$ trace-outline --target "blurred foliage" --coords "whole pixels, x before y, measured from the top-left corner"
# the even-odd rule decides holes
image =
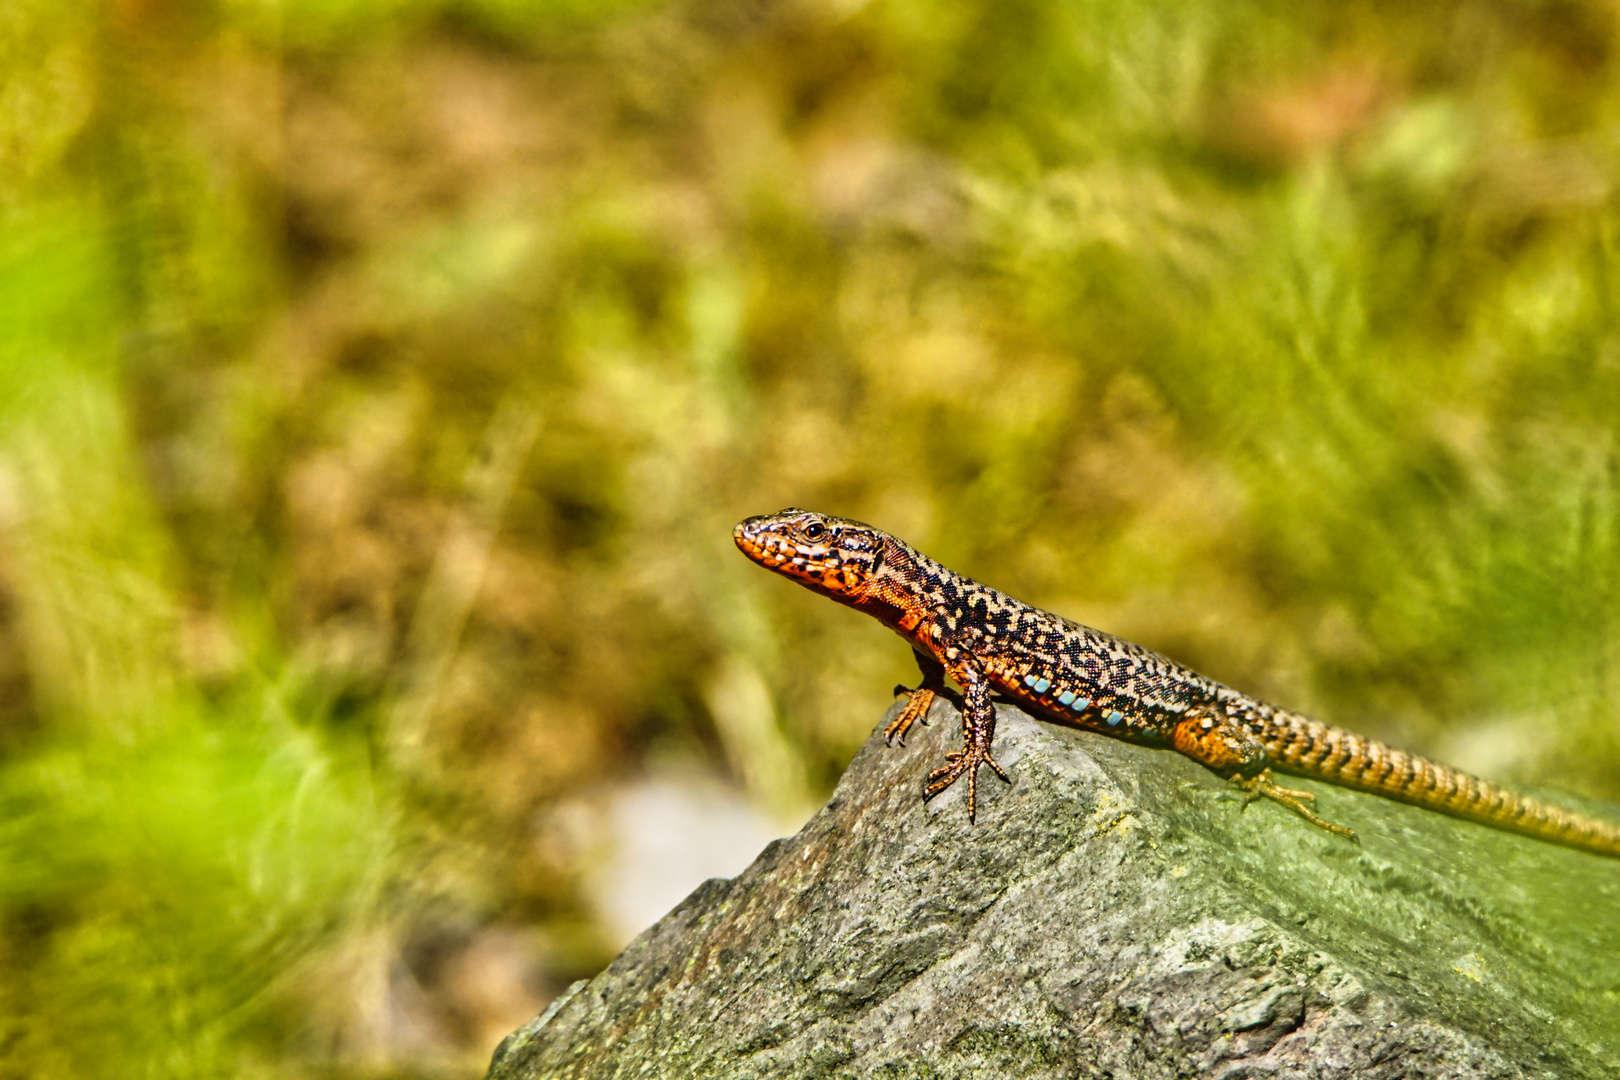
[[[1014,594],[1148,644],[1249,691],[1502,778],[1620,798],[1620,212],[1620,76],[1614,8],[1588,1],[1468,0],[1444,4],[741,0],[674,5],[633,0],[11,0],[0,13],[0,619],[0,1076],[475,1076],[498,1036],[610,949],[583,898],[567,810],[663,755],[709,763],[787,826],[825,793],[908,670],[907,651],[878,627],[757,571],[730,550],[733,521],[793,503],[861,517]]]

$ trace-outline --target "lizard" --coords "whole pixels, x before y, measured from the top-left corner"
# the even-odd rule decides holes
[[[966,778],[968,821],[976,820],[978,771],[983,765],[1005,782],[1011,780],[991,752],[997,716],[991,694],[997,692],[1041,718],[1147,746],[1173,749],[1237,785],[1248,803],[1263,798],[1277,802],[1318,827],[1359,843],[1354,832],[1316,814],[1313,794],[1280,786],[1273,773],[1302,776],[1374,794],[1482,824],[1609,856],[1620,857],[1620,826],[1588,817],[1251,697],[1138,645],[1042,610],[952,571],[881,529],[850,519],[793,508],[739,522],[732,537],[740,550],[755,562],[820,594],[877,618],[911,645],[922,675],[920,686],[894,688],[908,700],[884,730],[886,744],[900,743],[946,688],[947,675],[961,688],[962,744],[924,781],[925,802]]]

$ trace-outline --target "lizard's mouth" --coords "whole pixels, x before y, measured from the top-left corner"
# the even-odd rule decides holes
[[[855,590],[863,578],[855,567],[847,564],[838,551],[819,545],[808,549],[771,528],[771,518],[750,518],[736,525],[733,536],[736,546],[746,555],[761,566],[789,577],[807,587],[827,595],[838,596]]]
[[[796,576],[811,565],[820,569],[827,553],[808,554],[784,536],[770,529],[767,520],[751,518],[739,523],[734,530],[734,541],[739,549],[751,559],[770,569],[781,569]]]
[[[791,558],[784,539],[762,528],[760,519],[750,518],[739,523],[734,530],[734,541],[737,547],[751,559],[769,568],[774,569]]]

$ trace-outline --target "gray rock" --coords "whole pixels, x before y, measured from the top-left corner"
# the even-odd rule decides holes
[[[497,1049],[489,1080],[549,1077],[1217,1078],[1620,1077],[1620,863],[1329,786],[1308,784],[1324,816],[1358,830],[1359,848],[1265,802],[1241,812],[1241,794],[1181,756],[1047,725],[1003,705],[996,749],[1014,784],[983,774],[978,824],[967,823],[962,783],[925,807],[920,782],[957,738],[954,709],[942,701],[905,750],[868,741],[825,806],[796,836],[771,844],[739,878],[709,881],[632,944],[603,974],[575,986]]]

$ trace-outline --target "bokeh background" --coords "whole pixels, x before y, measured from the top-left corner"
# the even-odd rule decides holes
[[[731,873],[815,808],[911,670],[907,649],[879,627],[747,564],[730,545],[735,520],[793,504],[864,518],[1010,593],[1145,643],[1241,688],[1500,779],[1620,799],[1620,12],[1599,0],[1229,0],[1223,4],[1101,0],[9,0],[0,9],[0,1077],[477,1077],[497,1041],[710,873]]]

